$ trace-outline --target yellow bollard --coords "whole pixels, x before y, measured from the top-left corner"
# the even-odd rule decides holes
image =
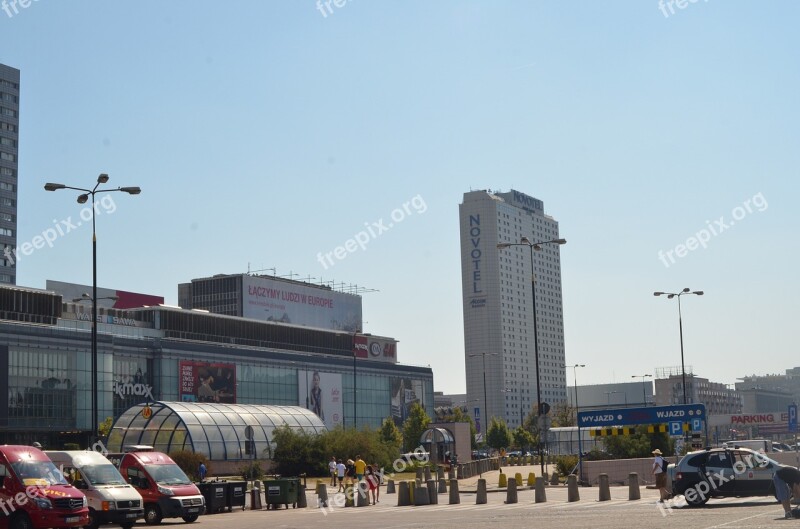
[[[500,488],[507,487],[507,476],[503,473],[502,472],[499,476],[499,483],[498,485]]]
[[[519,486],[521,486],[522,482],[522,477],[521,473],[517,472],[515,475],[516,484]]]
[[[527,486],[532,487],[535,485],[535,481],[536,477],[534,472],[532,472],[528,474],[527,482]]]

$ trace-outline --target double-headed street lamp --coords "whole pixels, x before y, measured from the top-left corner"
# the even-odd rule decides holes
[[[578,437],[579,466],[579,474],[578,479],[582,482],[582,446],[581,427],[578,418],[579,409],[577,383],[577,368],[582,368],[586,366],[583,364],[575,364],[571,366],[563,365],[565,369],[569,367],[573,367],[574,387],[575,399],[576,421]]]
[[[92,401],[92,428],[89,441],[90,446],[98,433],[98,367],[97,334],[97,261],[95,194],[99,193],[119,191],[133,195],[138,195],[142,190],[138,187],[122,187],[111,189],[99,189],[100,185],[108,182],[109,176],[104,173],[98,176],[96,185],[91,189],[78,188],[58,183],[46,183],[44,187],[45,191],[56,191],[62,189],[68,189],[83,192],[77,198],[78,204],[85,204],[91,196],[92,226],[92,237],[93,259],[92,263],[93,273],[92,294],[90,298],[92,303],[91,353],[92,389],[91,393]]]
[[[642,375],[634,375],[630,378],[641,378],[642,380],[643,392],[643,406],[646,407],[647,405],[646,391],[645,378],[649,377],[653,377],[652,376],[651,374],[644,374]]]
[[[483,430],[481,433],[485,438],[484,432],[488,430],[488,405],[486,379],[486,371],[485,358],[487,354],[491,356],[497,356],[499,353],[491,353],[484,352],[480,353],[475,353],[467,355],[471,358],[479,356],[482,356],[483,360],[483,382],[484,404],[484,408],[483,413],[484,417]]]
[[[683,403],[684,405],[688,404],[686,392],[686,377],[684,359],[684,351],[682,331],[682,320],[680,298],[681,296],[689,294],[702,296],[705,292],[701,291],[692,291],[687,287],[678,293],[654,292],[654,296],[666,295],[668,299],[677,298],[678,302],[679,318],[680,345],[681,351],[682,387],[683,385]]]
[[[540,369],[539,365],[538,342],[535,283],[534,250],[541,251],[541,246],[545,244],[553,244],[562,245],[568,242],[564,239],[557,239],[532,243],[528,237],[522,237],[520,243],[500,243],[496,246],[500,250],[515,246],[528,246],[530,251],[531,279],[533,319],[534,349],[536,376],[537,406],[537,422],[540,429],[538,444],[540,459],[541,474],[545,476],[544,463],[544,455],[542,449],[542,424],[543,404],[541,398]]]

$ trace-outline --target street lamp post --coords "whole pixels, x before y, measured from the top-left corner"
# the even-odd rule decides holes
[[[700,296],[704,295],[704,291],[692,291],[687,287],[678,293],[654,292],[654,296],[667,295],[668,300],[669,299],[677,298],[678,302],[679,316],[679,328],[680,338],[681,360],[683,395],[683,403],[684,405],[688,404],[686,392],[686,377],[684,359],[684,351],[682,331],[682,320],[680,298],[684,295],[691,294]]]
[[[579,474],[578,478],[581,482],[583,477],[582,470],[582,446],[581,427],[578,418],[579,409],[577,385],[577,368],[582,368],[586,366],[583,364],[575,364],[571,366],[563,366],[564,368],[573,367],[574,379],[575,408],[576,410],[576,421],[578,437],[579,467]]]
[[[647,405],[646,391],[645,378],[649,377],[653,377],[652,376],[651,374],[644,374],[642,375],[634,375],[630,378],[641,378],[642,380],[643,394],[643,406],[646,407]]]
[[[487,394],[486,377],[486,373],[485,358],[487,354],[491,356],[497,356],[499,353],[489,353],[483,352],[481,353],[475,353],[467,355],[471,358],[479,356],[482,356],[483,362],[483,386],[484,400],[483,421],[484,421],[482,430],[484,431],[480,432],[483,436],[485,442],[485,437],[484,433],[488,430],[488,401]]]
[[[83,192],[77,198],[78,204],[85,204],[91,196],[92,212],[92,245],[93,251],[92,264],[93,274],[92,293],[91,297],[92,301],[91,353],[92,389],[91,393],[92,409],[91,433],[89,440],[89,446],[93,443],[98,433],[98,362],[97,339],[97,256],[95,195],[99,193],[120,191],[133,195],[138,195],[142,190],[138,187],[120,187],[113,189],[98,189],[100,185],[108,182],[109,176],[104,173],[98,176],[96,185],[91,189],[78,188],[58,183],[46,183],[44,187],[45,191],[56,191],[62,189],[69,189]]]
[[[534,250],[541,251],[541,246],[545,244],[553,244],[562,245],[568,242],[564,239],[557,239],[532,243],[528,237],[522,237],[520,243],[499,243],[496,247],[500,250],[514,246],[528,246],[530,251],[532,301],[533,317],[534,351],[536,375],[537,407],[537,423],[540,430],[540,434],[538,440],[538,446],[540,458],[540,469],[543,476],[545,475],[544,464],[544,454],[542,450],[542,408],[539,358],[536,305],[534,258],[533,255]]]

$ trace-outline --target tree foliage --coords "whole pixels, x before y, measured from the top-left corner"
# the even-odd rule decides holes
[[[210,463],[205,455],[188,450],[173,451],[168,455],[192,481],[200,481],[199,471],[199,467],[201,463],[205,464],[207,472],[206,477],[212,475],[212,469]]]
[[[487,433],[486,440],[487,444],[491,447],[498,450],[510,446],[512,441],[508,427],[504,420],[496,417],[492,417]]]
[[[674,454],[674,443],[666,433],[647,433],[647,426],[638,426],[633,434],[629,435],[610,436],[604,438],[605,448],[608,453],[615,459],[640,458],[651,457],[652,451],[657,448],[661,450],[664,456],[670,456]]]
[[[419,442],[420,438],[431,422],[431,418],[427,414],[422,406],[418,402],[414,402],[410,407],[408,416],[403,425],[403,444],[405,452],[410,452],[419,446]]]
[[[387,417],[382,423],[379,433],[381,440],[392,447],[399,452],[402,445],[403,435],[397,427],[393,418]]]
[[[526,448],[534,446],[535,442],[533,435],[522,426],[518,426],[513,432],[513,442],[514,446],[520,449]]]
[[[442,422],[469,423],[470,427],[471,449],[477,449],[477,443],[476,441],[477,431],[475,424],[471,416],[460,407],[454,407],[451,413],[442,415],[439,420]]]
[[[102,437],[107,437],[109,434],[113,425],[113,418],[109,416],[102,422],[98,426],[98,434]]]
[[[558,402],[551,410],[549,415],[552,419],[552,427],[565,427],[576,426],[577,423],[576,418],[576,411],[575,407],[571,406],[566,402]]]

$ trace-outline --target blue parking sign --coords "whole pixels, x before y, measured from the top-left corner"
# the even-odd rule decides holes
[[[683,432],[683,423],[678,421],[671,421],[669,424],[670,435],[681,435]]]
[[[793,404],[788,406],[788,430],[791,432],[796,433],[798,429],[797,412],[797,405]]]
[[[698,418],[693,418],[691,422],[691,426],[692,432],[701,432],[702,430],[702,420]]]

